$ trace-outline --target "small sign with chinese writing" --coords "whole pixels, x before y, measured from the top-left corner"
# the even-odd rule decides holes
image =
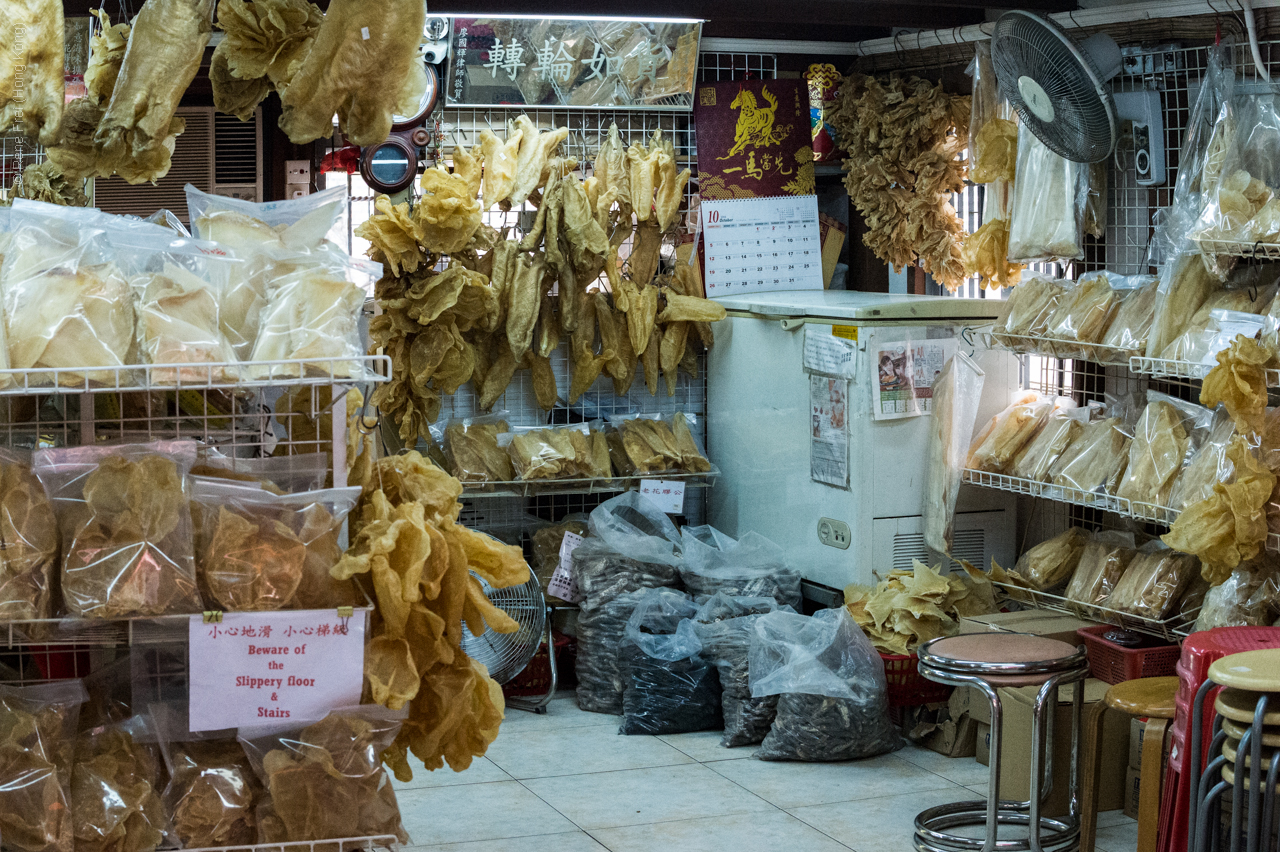
[[[639,491],[665,513],[674,515],[682,513],[685,493],[685,483],[681,481],[670,481],[645,479],[640,482]]]
[[[333,609],[262,613],[225,613],[221,623],[204,623],[201,615],[193,615],[189,621],[190,673],[190,728],[192,732],[274,724],[309,723],[323,718],[331,709],[360,703],[363,680],[366,612],[357,609],[351,617],[341,617]]]
[[[692,107],[701,23],[693,22],[662,22],[485,17],[453,19],[451,49],[446,95],[449,106],[532,105],[567,107],[614,107],[675,109]]]
[[[573,533],[566,532],[562,540],[559,555],[559,563],[548,585],[548,593],[562,600],[575,603],[583,599],[572,571],[572,555],[574,551],[583,541],[583,537]]]

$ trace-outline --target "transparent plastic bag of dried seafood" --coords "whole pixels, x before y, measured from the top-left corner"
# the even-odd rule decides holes
[[[1089,195],[1088,166],[1066,160],[1050,150],[1024,124],[1018,132],[1018,153],[1011,218],[1009,260],[1024,263],[1080,259],[1084,258],[1083,241],[1085,208]]]

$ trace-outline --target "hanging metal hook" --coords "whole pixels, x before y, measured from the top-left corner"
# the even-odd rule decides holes
[[[363,399],[361,407],[357,420],[357,429],[361,434],[370,435],[374,433],[378,428],[380,424],[382,414],[380,409],[375,409],[375,418],[372,426],[367,425],[368,416],[367,413],[368,407],[372,394],[372,390],[368,395],[363,395]]]
[[[976,344],[973,338],[974,329],[968,325],[961,328],[960,338],[970,347],[970,351],[967,357],[973,358],[976,352]]]

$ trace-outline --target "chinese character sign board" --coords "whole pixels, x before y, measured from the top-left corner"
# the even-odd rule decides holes
[[[812,195],[815,190],[808,90],[804,80],[749,80],[700,85],[696,88],[695,116],[700,197],[704,200]]]
[[[700,23],[548,19],[481,18],[453,18],[447,99],[449,106],[534,105],[568,107],[690,108],[692,103],[700,33]]]
[[[357,609],[351,617],[340,617],[334,609],[260,613],[225,613],[220,623],[204,623],[201,615],[192,616],[189,623],[190,673],[190,729],[195,731],[310,722],[322,719],[331,709],[359,704],[363,681],[366,612]]]

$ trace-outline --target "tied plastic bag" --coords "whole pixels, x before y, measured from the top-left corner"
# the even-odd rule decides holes
[[[1010,405],[992,418],[974,440],[966,464],[969,469],[998,473],[1005,472],[1018,452],[1042,429],[1055,407],[1055,398],[1032,391],[1019,394]]]
[[[780,605],[801,606],[801,579],[799,573],[788,566],[785,554],[781,547],[754,531],[749,531],[737,541],[709,526],[683,528],[681,578],[689,592],[699,600],[718,593],[734,596],[774,598]]]
[[[691,620],[698,608],[689,596],[671,589],[659,588],[646,591],[628,620],[620,655],[625,684],[623,698],[624,720],[619,730],[620,734],[670,734],[719,729],[722,725],[718,674],[714,664],[699,655],[703,647]]]
[[[1273,203],[1274,188],[1280,184],[1280,170],[1275,161],[1280,154],[1280,118],[1273,95],[1249,97],[1239,108],[1234,133],[1224,139],[1227,149],[1216,186],[1203,194],[1203,207],[1196,225],[1195,237],[1201,241],[1270,242],[1280,237],[1280,202]],[[1205,261],[1212,266],[1215,262],[1211,254]]]
[[[1067,580],[1076,570],[1084,548],[1089,539],[1088,533],[1079,527],[1072,527],[1064,532],[1027,550],[1017,561],[1014,570],[1031,588],[1042,591],[1052,589]]]
[[[507,482],[515,479],[511,461],[505,449],[499,446],[498,435],[510,431],[505,411],[485,416],[450,420],[443,431],[443,448],[451,473],[463,483]]]
[[[16,687],[0,684],[0,832],[6,848],[20,852],[73,852],[75,841],[70,806],[70,789],[77,724],[80,706],[88,697],[80,680],[65,680],[27,687]]]
[[[162,761],[155,724],[149,716],[139,715],[111,725],[87,729],[77,738],[71,786],[71,813],[75,836],[75,848],[87,852],[151,852],[165,840],[167,818],[160,796]]]
[[[58,570],[60,549],[56,521],[52,505],[39,481],[32,471],[30,454],[21,451],[0,448],[0,621],[53,618],[54,573]]]
[[[1084,259],[1083,236],[1085,208],[1089,193],[1088,167],[1062,158],[1049,149],[1024,125],[1018,129],[1018,148],[1009,244],[1009,260],[1021,263]]]
[[[171,817],[173,832],[185,848],[195,848],[245,845],[257,842],[257,804],[262,795],[262,788],[240,743],[230,733],[226,739],[210,739],[170,743],[165,750],[170,780],[162,797],[166,811]]]
[[[1189,207],[1199,214],[1201,192],[1212,192],[1221,173],[1230,135],[1226,116],[1230,110],[1236,79],[1234,68],[1234,41],[1228,36],[1219,44],[1209,48],[1207,70],[1189,114],[1183,144],[1178,161],[1179,165],[1174,192],[1174,206]]]
[[[779,609],[777,601],[771,597],[732,597],[718,592],[700,606],[693,618],[694,630],[702,645],[701,656],[715,664],[719,675],[724,730],[721,745],[728,748],[761,743],[768,733],[776,713],[778,696],[751,697],[748,663],[752,626],[760,615]]]
[[[284,609],[309,609],[356,605],[359,595],[351,580],[335,580],[329,572],[342,555],[338,537],[343,522],[361,495],[360,487],[280,494],[253,485],[194,476],[191,501],[199,587],[206,602],[226,611],[270,611]]]
[[[62,448],[36,451],[33,468],[53,501],[64,557],[61,580],[64,605],[71,615],[88,618],[118,618],[200,612],[204,608],[197,590],[189,506],[190,492],[188,475],[197,454],[193,440],[167,440],[142,444]]]
[[[1119,297],[1119,304],[1109,325],[1098,346],[1092,348],[1092,359],[1102,362],[1127,362],[1130,357],[1142,357],[1146,351],[1148,337],[1155,317],[1159,280],[1156,276],[1139,275],[1122,277],[1111,276],[1111,285]]]
[[[1052,467],[1077,437],[1089,421],[1089,409],[1075,407],[1074,401],[1060,396],[1055,402],[1054,408],[1041,431],[1024,446],[1014,457],[1008,473],[1015,477],[1041,482],[1048,481]]]
[[[1020,285],[1014,289],[993,329],[993,337],[1002,345],[1015,351],[1036,349],[1039,341],[1031,339],[1041,337],[1045,334],[1050,320],[1067,291],[1063,280],[1037,274],[1030,274]]]
[[[1014,181],[1017,152],[1017,126],[1012,109],[1007,100],[1000,96],[992,63],[989,41],[979,41],[975,48],[975,55],[967,70],[972,79],[972,93],[969,128],[969,178],[974,183],[989,183],[997,180]]]
[[[1056,486],[1087,492],[1101,491],[1112,494],[1124,475],[1131,437],[1123,421],[1118,417],[1110,417],[1087,424],[1050,469],[1050,481]]]
[[[955,510],[967,455],[967,445],[973,432],[985,374],[973,361],[961,352],[948,360],[934,381],[932,419],[930,426],[929,462],[923,511],[925,544],[937,552],[949,554],[953,543]]]
[[[1105,608],[1152,620],[1162,620],[1173,612],[1183,592],[1197,572],[1198,562],[1195,556],[1175,551],[1157,541],[1144,545],[1130,563],[1113,590],[1103,603]]]
[[[258,806],[258,843],[296,842],[393,834],[403,843],[408,843],[390,776],[382,766],[382,756],[400,730],[404,712],[390,711],[376,704],[332,710],[324,719],[302,728],[267,734],[241,729],[238,737],[265,792]]]
[[[1046,336],[1052,339],[1051,348],[1059,358],[1091,358],[1095,351],[1090,345],[1101,341],[1119,308],[1120,292],[1112,287],[1110,273],[1096,272],[1083,275],[1061,301],[1048,323]]]
[[[1176,478],[1212,425],[1213,414],[1209,409],[1164,394],[1148,392],[1148,403],[1135,427],[1124,477],[1116,491],[1116,496],[1131,501],[1170,507]]]
[[[1213,413],[1213,418],[1199,447],[1175,481],[1169,501],[1169,507],[1181,511],[1212,496],[1215,484],[1228,481],[1235,467],[1225,453],[1235,430],[1234,422],[1224,406],[1219,405]]]
[[[836,761],[874,756],[901,748],[902,740],[889,718],[883,661],[844,607],[820,611],[811,617],[775,611],[758,617],[753,626],[748,662],[752,697],[779,696],[776,719],[755,756],[767,760]]]
[[[1099,604],[1107,598],[1136,554],[1133,534],[1114,531],[1104,531],[1091,536],[1080,551],[1078,562],[1064,595],[1068,600],[1087,605]]]

